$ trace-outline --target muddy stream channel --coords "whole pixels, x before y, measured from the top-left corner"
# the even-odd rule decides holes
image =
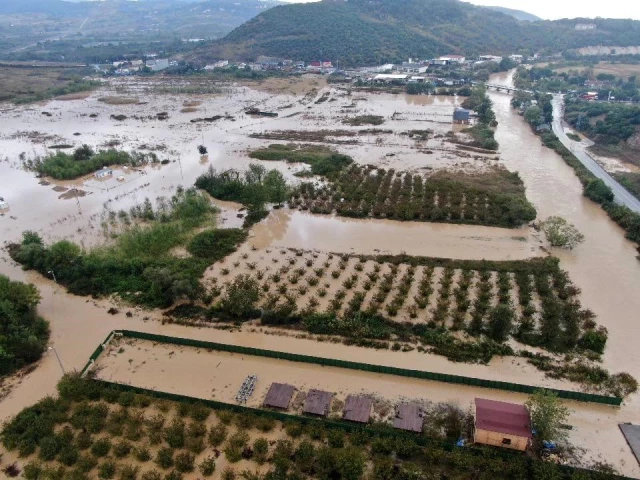
[[[132,105],[109,105],[98,101],[113,85],[82,100],[57,101],[17,108],[0,108],[0,193],[11,205],[0,217],[0,240],[4,243],[18,241],[23,230],[38,230],[48,242],[67,238],[88,248],[105,241],[100,225],[105,209],[124,210],[148,197],[170,196],[177,185],[190,186],[207,167],[244,169],[250,162],[246,150],[276,142],[248,137],[269,130],[338,129],[331,117],[356,102],[359,112],[398,118],[382,126],[395,130],[382,143],[364,135],[360,142],[336,146],[359,162],[412,170],[447,167],[466,168],[468,161],[439,144],[429,146],[437,153],[424,157],[400,131],[429,128],[439,133],[451,130],[450,117],[458,99],[447,97],[418,97],[383,95],[361,95],[356,100],[331,89],[330,101],[318,104],[291,93],[275,93],[234,85],[220,94],[198,96],[198,112],[181,112],[186,97],[145,93],[144,83],[127,85],[142,101]],[[93,350],[111,330],[121,328],[328,357],[577,390],[576,384],[549,379],[520,359],[494,359],[488,366],[451,363],[442,357],[416,352],[380,351],[261,333],[258,329],[246,327],[238,332],[160,324],[161,313],[119,306],[119,314],[106,314],[113,302],[69,295],[50,279],[20,269],[3,249],[0,253],[0,272],[14,279],[36,283],[42,292],[41,315],[52,323],[51,347],[36,369],[24,377],[5,381],[6,395],[0,402],[0,420],[4,420],[46,395],[53,394],[62,372],[81,368]],[[499,124],[495,137],[500,144],[499,162],[493,156],[482,160],[487,164],[500,162],[510,170],[519,172],[540,219],[557,214],[575,224],[587,239],[575,251],[553,251],[581,291],[582,305],[593,310],[610,333],[603,366],[614,372],[626,371],[640,379],[640,352],[635,324],[640,307],[640,269],[634,246],[598,206],[582,197],[580,181],[558,155],[546,148],[511,107],[508,94],[490,92]],[[527,227],[514,230],[476,226],[343,219],[282,209],[252,229],[249,242],[257,248],[288,247],[350,253],[399,253],[465,259],[522,259],[546,254],[539,234]],[[88,144],[99,148],[110,142],[119,148],[155,151],[160,159],[172,159],[168,164],[148,167],[141,171],[117,170],[112,178],[101,182],[91,179],[45,184],[21,167],[19,156],[43,155],[53,143]],[[626,399],[621,409],[572,402],[570,441],[583,452],[583,464],[607,460],[623,474],[640,477],[640,468],[616,425],[621,421],[640,422],[640,396],[636,394]],[[423,396],[438,401],[452,400],[467,408],[474,396],[521,401],[517,395],[499,391],[457,387],[429,382]],[[375,376],[353,373],[355,386],[394,399],[399,387],[391,381],[374,386]],[[313,385],[346,389],[351,381],[342,377],[333,381],[327,368],[313,370]],[[257,119],[243,115],[244,108],[254,106],[281,111],[279,119]],[[238,227],[237,205],[221,202],[220,224]],[[272,161],[269,166],[281,169],[291,179],[298,166]],[[193,118],[228,114],[214,123],[190,122]],[[195,148],[203,142],[209,149],[209,158],[202,161]],[[493,77],[492,82],[507,84],[512,80],[508,73]],[[85,193],[77,198],[58,198],[76,188]],[[420,395],[420,386],[412,381],[409,394]],[[168,121],[153,118],[159,112],[168,112]],[[110,115],[128,115],[128,120],[116,121]]]

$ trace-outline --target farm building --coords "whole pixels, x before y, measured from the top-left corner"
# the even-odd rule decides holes
[[[307,393],[303,410],[304,413],[322,416],[326,416],[328,415],[333,394],[329,392],[313,389]]]
[[[393,424],[395,428],[403,430],[421,433],[423,428],[423,411],[418,405],[405,403],[397,406],[396,409],[396,413]]]
[[[532,438],[531,422],[528,410],[522,405],[485,399],[475,398],[475,423],[474,442],[477,443],[523,451],[527,449]]]
[[[455,108],[453,116],[454,123],[466,124],[470,123],[471,114],[470,110],[465,109],[461,108]]]
[[[272,383],[263,403],[265,407],[277,408],[286,410],[288,408],[295,389],[292,385],[276,383]]]
[[[368,423],[370,417],[373,404],[373,401],[370,397],[362,396],[349,395],[346,400],[343,412],[343,419],[360,423]]]
[[[94,174],[97,179],[102,179],[111,176],[113,173],[112,169],[104,168],[98,171]]]

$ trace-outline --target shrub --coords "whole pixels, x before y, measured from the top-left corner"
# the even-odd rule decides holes
[[[39,443],[40,448],[39,455],[39,459],[46,461],[52,461],[58,454],[61,450],[62,446],[59,440],[54,436],[48,436],[41,439]]]
[[[195,456],[191,453],[187,452],[183,452],[178,454],[175,458],[175,467],[177,471],[183,473],[190,472],[194,470],[194,466]]]
[[[138,461],[143,463],[149,461],[151,458],[151,454],[149,450],[146,446],[142,446],[134,448],[133,452],[134,456]]]
[[[206,477],[210,476],[214,473],[216,465],[214,457],[210,456],[202,460],[199,466],[200,473]]]
[[[232,282],[227,285],[225,295],[221,303],[221,307],[223,311],[232,316],[238,318],[246,318],[254,314],[256,305],[260,298],[260,287],[258,281],[248,275],[238,275]]]
[[[139,471],[139,467],[127,464],[122,466],[120,470],[119,480],[136,480]]]
[[[63,464],[67,466],[73,466],[77,461],[79,456],[79,452],[77,448],[72,444],[68,444],[63,447],[58,456],[58,460]]]
[[[149,470],[145,472],[141,475],[141,480],[161,480],[161,473],[156,470]]]
[[[107,438],[101,438],[95,441],[91,447],[91,453],[96,457],[103,457],[107,455],[111,449],[111,441]]]
[[[173,456],[173,449],[168,447],[162,447],[157,453],[155,462],[160,468],[167,469],[172,467],[174,463]]]
[[[120,442],[116,444],[113,448],[113,452],[114,456],[118,458],[122,458],[128,456],[131,451],[132,447],[133,446],[129,443],[125,441],[120,441]]]
[[[221,476],[221,480],[235,480],[236,478],[236,474],[233,468],[229,467],[226,467],[223,471]]]
[[[116,463],[110,460],[106,460],[98,466],[98,477],[101,479],[110,479],[114,477],[116,472]]]
[[[187,250],[195,257],[204,259],[210,262],[214,262],[219,260],[236,251],[238,245],[244,242],[248,235],[247,231],[240,229],[216,229],[209,230],[199,233],[193,237],[187,246]]]
[[[253,455],[254,453],[253,459],[260,465],[267,461],[268,449],[269,445],[266,438],[261,437],[255,440],[253,444]]]
[[[224,442],[227,437],[228,429],[223,423],[219,423],[211,428],[208,437],[209,444],[214,447],[218,447]]]

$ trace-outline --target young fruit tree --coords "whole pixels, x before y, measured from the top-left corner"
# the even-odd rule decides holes
[[[575,226],[562,217],[552,216],[540,223],[540,227],[550,244],[555,247],[560,247],[569,249],[573,249],[579,244],[583,242],[585,237],[579,232]]]
[[[539,448],[543,441],[552,441],[557,442],[565,439],[567,435],[566,430],[562,427],[568,419],[569,411],[558,399],[556,394],[546,390],[542,389],[534,392],[527,401],[526,405],[530,412],[533,427],[536,431],[535,441]]]

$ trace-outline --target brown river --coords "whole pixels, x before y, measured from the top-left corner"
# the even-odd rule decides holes
[[[25,116],[38,125],[24,127],[64,136],[82,132],[96,144],[104,137],[121,136],[124,146],[134,146],[144,140],[169,143],[183,161],[147,171],[147,175],[126,171],[124,184],[82,184],[89,195],[78,200],[59,200],[49,186],[38,185],[33,175],[16,168],[17,154],[26,150],[41,153],[44,149],[22,139],[3,139],[0,143],[7,160],[0,159],[0,196],[10,197],[11,210],[0,217],[0,241],[16,241],[23,229],[40,230],[47,239],[69,238],[89,246],[101,240],[100,219],[104,202],[113,201],[115,209],[126,208],[147,196],[170,195],[177,184],[189,185],[204,168],[194,152],[202,137],[209,147],[212,165],[245,165],[248,161],[242,152],[256,141],[245,137],[245,132],[265,129],[258,121],[242,118],[213,127],[185,127],[179,122],[163,127],[144,123],[133,127],[109,128],[96,133],[93,122],[84,120],[78,112],[89,112],[71,103],[53,102],[29,111],[15,110],[0,113],[2,125],[22,122]],[[640,379],[640,354],[635,320],[640,309],[640,296],[635,294],[640,283],[640,268],[635,247],[597,205],[581,196],[581,185],[572,170],[553,151],[546,149],[510,106],[510,95],[491,92],[499,125],[495,136],[500,144],[500,159],[509,169],[520,172],[530,200],[536,207],[540,218],[558,214],[576,225],[587,240],[572,252],[554,251],[576,285],[582,289],[582,304],[597,313],[599,323],[609,328],[609,341],[603,365],[612,371],[626,371]],[[113,329],[126,328],[180,336],[187,336],[265,348],[482,377],[491,379],[561,386],[520,361],[496,359],[487,366],[449,363],[441,357],[415,353],[385,352],[244,331],[237,333],[163,325],[156,321],[160,313],[123,308],[117,316],[105,313],[111,302],[70,296],[50,280],[19,269],[3,251],[0,255],[0,273],[36,283],[43,294],[40,312],[52,325],[51,349],[34,372],[16,381],[12,392],[0,401],[0,419],[6,419],[45,395],[52,394],[63,370],[80,369],[97,344]],[[251,242],[258,247],[277,246],[356,252],[386,251],[458,258],[524,258],[540,254],[541,241],[531,229],[508,230],[469,226],[396,224],[392,222],[357,221],[281,211],[253,229]],[[640,469],[616,426],[619,421],[640,422],[640,395],[634,394],[618,409],[573,403],[571,442],[585,450],[585,464],[591,459],[611,462],[622,473],[640,478]],[[402,111],[413,112],[433,104],[414,97],[371,96],[366,103],[370,113]],[[271,96],[251,90],[243,91],[237,111],[250,102],[286,104],[296,100],[296,96]],[[348,148],[357,161],[365,162],[372,152],[372,146]],[[205,100],[206,112],[227,107],[230,98]],[[437,399],[456,398],[460,390],[442,384]],[[44,128],[39,113],[44,107],[55,115]],[[479,394],[498,399],[511,397],[498,391],[478,390]],[[438,109],[453,109],[454,99],[438,100]],[[493,83],[511,83],[509,73],[493,77]],[[226,205],[228,223],[236,222],[232,205]],[[282,121],[282,128],[291,128],[301,116]],[[317,117],[300,125],[317,128]],[[103,106],[104,115],[123,109]],[[329,113],[337,107],[327,102],[321,106]],[[129,319],[123,314],[130,309],[135,314]],[[163,103],[158,110],[171,108]]]

